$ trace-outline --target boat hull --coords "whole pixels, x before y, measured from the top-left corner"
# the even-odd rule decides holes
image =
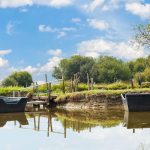
[[[150,94],[123,94],[121,95],[125,111],[135,112],[144,111],[150,111]]]
[[[26,105],[27,103],[27,99],[29,98],[24,97],[18,98],[14,98],[0,97],[0,113],[9,113],[20,112],[24,112],[25,110]]]

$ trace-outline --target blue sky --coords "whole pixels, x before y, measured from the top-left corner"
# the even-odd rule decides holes
[[[62,58],[69,57],[76,54],[87,56],[97,57],[101,55],[106,55],[113,56],[125,60],[129,60],[147,56],[150,52],[141,47],[138,49],[133,45],[129,44],[134,34],[133,27],[137,24],[141,24],[148,23],[150,19],[150,0],[82,0],[0,0],[0,72],[0,80],[1,80],[14,71],[26,70],[32,73],[34,80],[43,81],[45,72],[49,74],[49,79],[51,80],[50,75],[53,69],[59,62]]]

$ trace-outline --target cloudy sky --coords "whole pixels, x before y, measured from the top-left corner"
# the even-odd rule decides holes
[[[86,56],[90,56],[97,57],[101,55],[107,55],[116,57],[125,60],[129,60],[146,56],[150,53],[142,48],[138,49],[130,44],[130,41],[134,34],[133,29],[135,25],[140,24],[148,23],[150,19],[150,0],[0,0],[0,80],[1,80],[13,71],[24,70],[28,71],[33,74],[34,80],[43,81],[45,73],[51,73],[55,65],[57,65],[62,58],[69,57],[72,55],[78,54]]]

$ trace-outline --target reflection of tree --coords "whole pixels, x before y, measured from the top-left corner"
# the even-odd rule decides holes
[[[60,110],[55,113],[56,115],[63,125],[64,125],[64,120],[66,120],[66,127],[68,128],[72,128],[73,130],[78,132],[83,130],[87,129],[91,130],[92,127],[101,126],[104,128],[111,127],[115,126],[121,123],[123,119],[123,112],[121,111],[111,111],[103,112],[95,111],[97,112],[91,111],[86,111],[88,112],[82,111],[70,111]]]

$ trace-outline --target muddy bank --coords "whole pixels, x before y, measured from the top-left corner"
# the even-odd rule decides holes
[[[86,96],[84,97],[80,96],[79,98],[79,96],[71,98],[70,98],[57,102],[57,108],[71,109],[75,110],[82,109],[84,110],[89,109],[93,109],[100,110],[109,109],[118,108],[123,109],[123,105],[120,95],[114,95],[116,96],[112,95],[107,96],[105,95],[92,95],[90,96]]]

